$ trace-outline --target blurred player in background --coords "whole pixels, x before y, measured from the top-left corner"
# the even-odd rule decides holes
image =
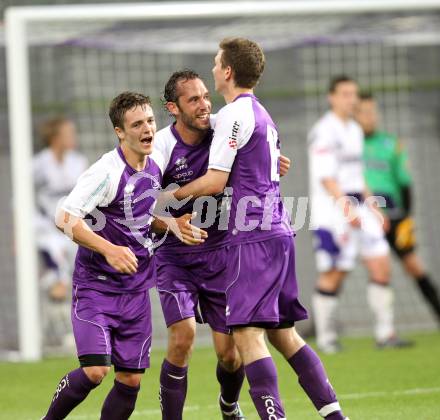
[[[162,366],[160,395],[163,419],[181,420],[187,387],[187,371],[196,331],[196,320],[208,323],[212,330],[213,341],[218,360],[216,375],[221,387],[219,402],[223,419],[232,420],[244,418],[238,403],[239,396],[244,378],[244,369],[230,330],[226,325],[226,298],[224,292],[228,278],[226,274],[228,262],[227,244],[229,243],[227,231],[219,229],[219,219],[225,214],[226,208],[223,194],[218,194],[208,207],[203,205],[193,209],[194,201],[188,203],[177,211],[175,216],[196,211],[200,216],[199,221],[205,224],[209,236],[203,245],[187,248],[172,236],[167,236],[166,240],[157,250],[155,255],[158,274],[157,286],[169,335],[168,352]],[[198,74],[191,70],[174,72],[164,88],[164,98],[167,111],[175,118],[175,122],[157,133],[155,139],[155,148],[162,152],[166,163],[162,187],[175,183],[182,186],[205,174],[208,167],[209,152],[213,133],[210,122],[211,102],[208,90]],[[283,176],[288,170],[290,162],[287,157],[280,156],[280,172]]]
[[[37,246],[42,258],[45,270],[41,280],[41,286],[47,291],[48,301],[43,304],[43,314],[45,335],[49,344],[63,339],[70,330],[70,306],[68,302],[74,259],[77,246],[55,227],[54,220],[57,203],[71,191],[80,175],[84,172],[88,165],[86,158],[76,150],[76,130],[72,121],[64,117],[57,117],[46,121],[42,124],[39,131],[42,140],[46,147],[33,157],[33,177],[35,185],[36,205],[36,236]]]
[[[105,377],[113,364],[115,368],[115,384],[105,399],[101,412],[101,420],[127,420],[134,410],[142,375],[149,364],[152,331],[149,289],[155,284],[155,268],[152,262],[150,230],[156,198],[155,192],[160,188],[163,170],[163,159],[160,154],[153,154],[153,144],[156,127],[150,99],[142,94],[125,92],[114,98],[110,106],[109,114],[120,146],[105,154],[82,175],[72,191],[65,200],[57,217],[57,225],[79,245],[73,277],[72,321],[80,367],[61,379],[44,420],[57,420],[65,418]],[[190,228],[188,241],[197,244],[204,240],[192,238]],[[182,217],[184,232],[188,233],[185,217]]]
[[[416,241],[414,230],[414,222],[411,215],[412,209],[412,180],[408,168],[408,155],[396,137],[378,129],[379,121],[379,115],[376,102],[371,94],[362,94],[357,109],[356,118],[363,130],[365,136],[364,155],[366,180],[369,188],[375,195],[384,197],[387,203],[386,212],[390,220],[390,227],[386,236],[391,247],[400,260],[405,270],[415,281],[426,302],[431,308],[440,325],[440,301],[438,291],[415,251]]]
[[[368,294],[368,302],[375,318],[375,338],[378,346],[402,346],[408,344],[396,338],[394,323],[393,294],[390,284],[390,264],[389,247],[385,238],[382,215],[364,202],[369,195],[365,182],[362,159],[363,155],[363,134],[359,125],[352,119],[358,99],[358,86],[354,80],[346,76],[339,76],[330,81],[328,98],[331,109],[314,125],[309,134],[309,160],[311,212],[311,224],[315,238],[315,248],[317,268],[320,273],[316,290],[312,300],[318,347],[322,352],[333,353],[340,350],[336,320],[336,313],[339,301],[338,297],[344,278],[355,266],[357,255],[359,252],[369,275]]]
[[[335,420],[345,419],[320,360],[316,354],[300,337],[293,326],[295,322],[307,317],[306,311],[299,302],[295,270],[293,234],[287,214],[280,200],[279,179],[279,166],[280,146],[277,129],[269,114],[254,95],[253,90],[263,73],[265,62],[263,51],[255,42],[240,38],[224,39],[216,56],[213,71],[216,89],[224,98],[227,104],[217,114],[207,174],[178,189],[174,196],[179,199],[217,194],[223,192],[226,185],[231,188],[232,197],[228,231],[229,235],[226,298],[226,325],[233,330],[233,337],[242,358],[251,396],[260,418],[266,420],[281,420],[286,418],[279,393],[277,371],[265,341],[265,331],[270,341],[286,359],[299,378],[299,382],[323,418]]]

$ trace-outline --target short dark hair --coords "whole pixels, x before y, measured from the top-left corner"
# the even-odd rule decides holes
[[[344,74],[333,77],[330,81],[328,92],[333,94],[336,90],[339,84],[349,82],[356,83],[355,79],[351,78],[351,77]]]
[[[375,100],[374,95],[370,92],[364,92],[366,91],[359,93],[359,99],[362,101],[373,101]]]
[[[58,116],[49,119],[45,121],[39,126],[38,131],[41,138],[45,145],[49,145],[55,136],[56,137],[59,133],[60,127],[67,123],[73,122],[68,118],[64,116]]]
[[[255,87],[264,71],[265,63],[265,57],[262,49],[256,42],[243,38],[236,37],[238,38],[226,38],[221,41],[219,46],[222,51],[221,59],[222,67],[224,68],[230,66],[232,70],[236,86],[243,88],[251,88]]]
[[[167,102],[177,102],[179,97],[178,88],[178,82],[185,81],[197,79],[201,79],[198,73],[190,69],[182,69],[184,70],[177,71],[172,74],[165,85],[163,97],[163,101],[166,105]]]
[[[125,91],[120,94],[114,98],[111,102],[109,109],[109,116],[114,128],[118,127],[124,129],[124,118],[127,111],[137,107],[138,106],[144,107],[146,105],[151,106],[151,101],[149,97],[139,93],[129,91]]]

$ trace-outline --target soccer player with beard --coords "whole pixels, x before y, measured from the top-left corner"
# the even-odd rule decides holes
[[[293,233],[285,210],[280,200],[278,159],[280,155],[278,131],[269,114],[254,95],[253,91],[264,70],[264,55],[257,43],[241,38],[224,39],[216,56],[213,71],[216,89],[224,97],[227,104],[218,112],[210,153],[208,169],[206,174],[176,191],[174,197],[180,200],[189,196],[196,197],[219,194],[227,186],[232,189],[231,211],[228,228],[229,244],[227,248],[228,257],[226,295],[226,325],[233,330],[233,337],[244,364],[245,373],[250,385],[250,393],[261,420],[280,420],[286,417],[279,393],[276,368],[265,342],[265,333],[277,350],[281,352],[298,376],[301,385],[323,418],[335,420],[344,418],[321,362],[315,352],[303,341],[294,328],[294,323],[307,317],[306,311],[298,301],[298,291],[295,271]]]
[[[114,98],[110,106],[109,115],[120,145],[104,155],[81,176],[73,190],[62,204],[56,222],[58,227],[71,237],[79,246],[75,263],[73,278],[72,321],[80,367],[68,373],[61,379],[44,420],[63,420],[105,377],[113,364],[115,368],[115,377],[114,385],[104,402],[101,413],[101,420],[127,420],[134,410],[142,375],[148,366],[151,343],[151,310],[148,291],[154,284],[155,272],[150,253],[151,241],[149,237],[152,213],[163,172],[163,159],[160,153],[152,153],[156,125],[149,98],[138,93],[125,92]],[[202,236],[202,232],[196,228],[187,230],[188,215],[177,220],[177,226],[182,227],[182,239],[189,243],[198,244],[204,240],[191,237],[193,229]]]
[[[196,332],[196,320],[208,323],[211,327],[214,346],[218,358],[217,377],[221,385],[220,406],[224,419],[244,419],[237,401],[244,378],[244,370],[229,330],[226,325],[225,312],[226,303],[223,291],[226,280],[227,252],[227,230],[219,230],[217,209],[221,207],[222,196],[218,195],[208,207],[196,206],[192,200],[177,211],[172,211],[174,216],[197,212],[199,221],[204,216],[208,234],[206,242],[197,247],[187,247],[172,235],[168,235],[155,253],[157,272],[157,287],[169,335],[167,355],[163,362],[160,378],[160,398],[163,420],[181,420],[186,396],[188,364]],[[172,184],[183,185],[204,174],[207,170],[210,144],[212,140],[212,130],[210,126],[211,103],[208,90],[198,74],[190,70],[182,70],[174,73],[167,82],[164,91],[164,101],[168,112],[175,118],[175,122],[156,134],[155,146],[162,154],[165,160],[162,187]]]
[[[408,155],[396,137],[378,129],[379,121],[379,114],[376,101],[371,94],[362,94],[357,108],[356,117],[364,132],[365,137],[364,150],[365,174],[368,187],[375,195],[384,197],[387,205],[385,210],[390,220],[390,228],[386,234],[387,239],[390,246],[400,260],[405,270],[414,280],[426,302],[431,308],[440,325],[440,300],[437,287],[426,271],[420,259],[415,250],[416,246],[416,240],[414,232],[414,222],[411,216],[412,198],[412,179],[407,167]]]
[[[214,346],[218,359],[216,375],[221,387],[219,402],[223,418],[231,420],[244,418],[238,403],[239,394],[244,378],[244,371],[241,360],[226,322],[226,301],[224,292],[226,281],[227,253],[226,246],[228,242],[226,226],[219,226],[219,221],[225,214],[226,199],[220,194],[208,202],[190,202],[173,214],[177,216],[194,210],[201,218],[192,222],[207,228],[208,238],[201,246],[188,248],[184,246],[172,236],[167,236],[156,252],[156,261],[158,272],[157,286],[169,332],[169,341],[167,355],[162,366],[160,395],[163,419],[181,420],[186,395],[188,363],[196,333],[196,321],[208,323],[212,330]],[[163,188],[175,183],[182,186],[206,173],[213,131],[210,123],[211,103],[208,90],[198,74],[191,70],[173,72],[165,87],[164,98],[166,109],[175,118],[175,122],[157,133],[155,147],[162,152],[166,162],[163,180]],[[283,175],[287,172],[291,161],[283,155],[280,159],[280,169]],[[196,309],[199,304],[201,313]]]

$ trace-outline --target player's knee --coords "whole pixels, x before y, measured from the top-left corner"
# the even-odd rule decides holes
[[[222,367],[228,371],[232,372],[236,370],[241,366],[242,362],[241,358],[239,354],[238,350],[235,345],[231,347],[225,347],[221,349],[217,352],[217,356],[218,360]]]
[[[338,293],[346,273],[336,270],[332,270],[330,271],[321,273],[318,280],[318,284],[317,288],[327,292]]]
[[[83,369],[90,381],[96,384],[100,384],[104,378],[108,373],[110,371],[110,367],[108,366],[92,366],[90,367],[84,367]]]
[[[141,382],[142,376],[142,374],[136,373],[121,372],[117,372],[116,375],[116,380],[128,386],[135,388],[139,387]]]
[[[170,336],[170,346],[173,350],[176,353],[184,355],[187,355],[191,353],[195,336],[195,331],[190,328],[182,328],[180,329],[175,329],[171,331]]]
[[[391,272],[391,265],[389,257],[379,257],[371,260],[367,263],[367,267],[369,272],[369,276],[372,282],[383,284],[387,284],[390,282]]]
[[[239,328],[234,330],[233,334],[236,345],[239,350],[241,355],[255,351],[259,352],[263,351],[267,348],[265,340],[264,330],[261,329],[255,330],[247,328]]]
[[[380,284],[385,285],[389,284],[390,280],[391,272],[390,267],[389,267],[385,265],[383,266],[378,266],[376,270],[372,270],[370,273],[371,281]]]

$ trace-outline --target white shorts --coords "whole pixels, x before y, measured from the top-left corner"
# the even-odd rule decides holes
[[[342,226],[320,227],[313,231],[315,244],[315,254],[317,269],[320,272],[326,272],[335,269],[342,271],[349,271],[354,268],[358,254],[363,258],[367,259],[382,256],[389,254],[389,246],[386,240],[384,231],[377,216],[365,205],[361,205],[359,209],[359,214],[361,221],[361,228],[356,229],[345,222]]]

